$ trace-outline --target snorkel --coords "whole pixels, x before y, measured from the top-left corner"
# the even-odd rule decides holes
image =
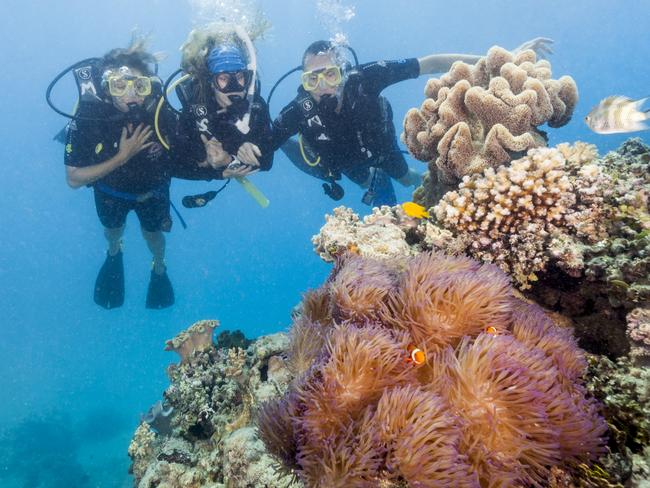
[[[250,118],[253,100],[255,93],[257,71],[256,73],[257,63],[255,49],[249,36],[241,26],[235,25],[233,30],[247,50],[248,54],[248,69],[251,73],[251,79],[248,88],[246,98],[248,105],[247,111],[241,119],[237,120],[235,125],[242,134],[247,134],[250,130]]]

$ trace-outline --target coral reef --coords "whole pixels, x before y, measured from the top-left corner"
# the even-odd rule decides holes
[[[634,366],[627,358],[620,358],[615,362],[601,356],[588,355],[589,368],[587,375],[586,387],[604,406],[602,410],[610,431],[608,455],[601,462],[614,481],[623,482],[630,479],[626,486],[644,486],[636,483],[640,480],[650,480],[646,475],[650,472],[650,415],[650,368]]]
[[[510,162],[513,154],[546,145],[545,136],[536,128],[546,123],[551,127],[560,127],[569,121],[578,99],[577,88],[572,78],[565,76],[557,80],[551,79],[551,65],[545,60],[537,61],[534,51],[525,51],[515,54],[495,46],[473,66],[460,62],[455,62],[450,71],[438,79],[429,79],[425,89],[426,98],[420,109],[411,109],[405,116],[402,138],[411,153],[418,159],[429,162],[429,172],[435,183],[454,184],[464,176],[483,171]],[[428,207],[435,202],[427,201]]]
[[[630,355],[634,360],[647,366],[650,361],[650,308],[636,308],[627,315],[627,334],[631,341],[631,348]]]
[[[401,258],[409,255],[411,251],[405,240],[404,231],[392,221],[392,218],[386,216],[387,207],[373,209],[372,215],[365,217],[362,222],[351,209],[344,207],[336,207],[332,216],[327,215],[325,224],[318,235],[312,237],[312,242],[317,253],[324,261],[332,262],[336,256],[348,250],[352,250],[365,255],[383,258]]]
[[[301,337],[313,337],[322,348],[317,354],[309,340],[292,341],[291,347],[306,347],[314,363],[300,374],[283,397],[266,403],[259,416],[259,432],[269,451],[308,486],[348,487],[378,486],[380,482],[401,483],[419,487],[543,485],[553,465],[569,469],[576,464],[593,462],[604,451],[603,438],[606,428],[595,401],[587,396],[581,379],[587,364],[571,334],[558,328],[537,306],[516,299],[505,275],[493,265],[428,252],[395,266],[349,253],[339,256],[331,277],[319,292],[320,321],[313,321],[313,294],[296,323]],[[418,364],[408,358],[413,346],[421,349],[426,360]],[[302,351],[289,351],[290,356],[303,357]],[[303,330],[310,327],[317,329],[312,336]],[[346,275],[356,274],[356,285]]]
[[[169,488],[210,488],[278,486],[282,483],[272,468],[273,461],[264,451],[251,426],[254,405],[275,397],[285,391],[291,377],[282,353],[288,346],[288,337],[284,334],[276,334],[251,341],[245,340],[237,343],[251,343],[247,349],[239,347],[217,348],[212,345],[212,332],[216,326],[216,321],[200,321],[179,335],[172,349],[181,355],[181,363],[169,365],[167,370],[171,383],[163,395],[165,411],[173,410],[169,416],[172,432],[155,432],[144,419],[137,429],[129,449],[136,486],[140,488],[164,487]]]

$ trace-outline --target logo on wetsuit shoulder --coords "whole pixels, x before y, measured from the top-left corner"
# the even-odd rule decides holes
[[[308,99],[303,101],[302,106],[305,111],[310,111],[312,110],[314,106],[312,101]]]
[[[203,117],[203,116],[207,115],[207,108],[203,105],[197,105],[194,110],[195,111],[195,115],[199,117]]]
[[[89,67],[83,67],[77,71],[79,78],[83,80],[87,80],[91,78],[91,71]]]
[[[71,154],[73,149],[72,150],[72,146],[71,144],[67,144],[65,147],[65,150],[67,154]]]

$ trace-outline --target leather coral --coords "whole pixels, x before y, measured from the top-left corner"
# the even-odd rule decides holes
[[[569,121],[578,100],[578,92],[574,80],[566,75],[557,80],[551,78],[551,65],[545,60],[537,61],[534,51],[525,51],[515,54],[495,46],[474,66],[459,62],[454,63],[450,71],[438,79],[430,79],[425,88],[426,99],[420,109],[411,109],[405,116],[402,137],[410,152],[418,159],[430,162],[430,171],[436,173],[444,184],[455,184],[464,176],[509,162],[513,154],[546,145],[545,137],[537,128],[546,123],[551,127],[560,127]]]

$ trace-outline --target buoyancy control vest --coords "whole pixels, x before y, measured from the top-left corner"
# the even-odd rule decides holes
[[[341,112],[342,116],[348,116],[343,123],[349,126],[353,134],[354,147],[347,147],[346,150],[354,160],[363,160],[376,158],[381,154],[392,150],[395,145],[395,129],[393,123],[393,113],[389,101],[384,97],[365,93],[362,82],[362,76],[359,71],[354,70],[349,74],[342,94],[343,98]],[[329,127],[317,103],[307,91],[300,89],[298,94],[294,101],[302,115],[302,121],[300,125],[300,133],[311,156],[329,158],[333,154],[327,154],[327,146],[337,145],[336,137],[331,127]]]

